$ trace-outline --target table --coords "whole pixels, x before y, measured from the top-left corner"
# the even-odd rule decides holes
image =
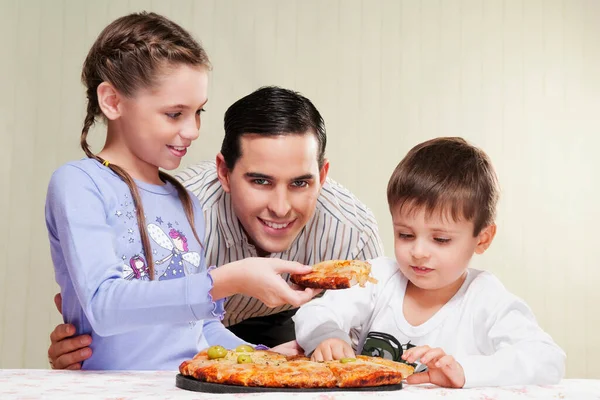
[[[600,380],[568,379],[555,386],[525,386],[496,388],[448,389],[425,385],[412,386],[406,385],[401,391],[389,392],[345,392],[291,393],[233,394],[211,394],[190,392],[175,387],[176,372],[164,371],[66,371],[25,369],[14,370],[0,370],[0,399],[80,399],[125,400],[141,398],[148,399],[233,399],[286,398],[298,400],[313,399],[324,400],[376,398],[381,399],[459,399],[463,400],[546,399],[572,399],[577,400],[600,399]]]

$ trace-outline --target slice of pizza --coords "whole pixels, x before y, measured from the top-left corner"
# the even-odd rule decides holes
[[[392,385],[401,383],[404,378],[403,374],[397,369],[377,363],[372,363],[362,359],[354,358],[344,358],[344,359],[325,362],[327,366],[333,373],[337,380],[337,386],[342,388],[353,387],[372,387],[386,385]]]
[[[318,263],[313,266],[313,271],[307,274],[290,274],[290,281],[300,286],[321,289],[342,289],[349,288],[357,284],[364,288],[367,282],[377,283],[376,279],[370,276],[371,270],[371,265],[368,261],[354,260],[331,260]]]
[[[297,359],[283,363],[276,366],[266,366],[255,374],[250,382],[249,386],[256,386],[286,388],[331,388],[335,387],[337,383],[337,379],[329,368],[322,363],[312,362],[308,360]]]
[[[403,362],[398,362],[386,359],[379,357],[366,356],[362,355],[357,355],[356,358],[362,361],[374,364],[381,365],[391,368],[401,373],[404,379],[413,374],[415,369],[413,366]]]

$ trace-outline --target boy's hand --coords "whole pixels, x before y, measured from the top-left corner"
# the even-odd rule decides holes
[[[354,352],[351,346],[346,342],[340,339],[336,338],[332,338],[324,341],[316,348],[311,357],[311,361],[327,361],[340,359],[345,358],[354,358],[355,356]]]
[[[292,341],[286,342],[275,347],[271,348],[271,350],[287,356],[304,356],[304,351],[299,345],[296,340]]]
[[[409,363],[413,363],[420,358],[421,363],[428,367],[427,371],[411,375],[405,380],[410,384],[414,384],[431,383],[442,387],[461,388],[465,385],[465,378],[462,366],[451,355],[447,355],[441,348],[435,348],[433,349],[428,346],[420,346],[409,349],[403,353],[402,358]]]

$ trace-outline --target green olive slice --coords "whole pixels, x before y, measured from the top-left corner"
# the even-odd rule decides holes
[[[228,351],[223,346],[217,345],[216,346],[212,346],[207,350],[207,354],[209,359],[215,359],[224,358],[227,354]]]
[[[235,351],[238,352],[254,352],[254,348],[252,346],[246,345],[241,345],[237,347],[236,347]]]
[[[253,361],[250,355],[242,354],[237,357],[237,363],[240,364],[248,363],[252,363]]]

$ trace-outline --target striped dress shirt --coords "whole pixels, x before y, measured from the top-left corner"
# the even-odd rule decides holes
[[[315,212],[289,248],[283,252],[270,254],[270,257],[299,262],[308,266],[329,259],[372,259],[383,255],[383,249],[378,231],[377,223],[372,212],[351,193],[340,185],[328,178],[319,195]],[[217,177],[215,162],[206,161],[180,171],[176,176],[186,188],[195,194],[200,201],[206,222],[204,244],[207,265],[219,266],[248,257],[257,257],[256,248],[249,243],[246,235],[238,219],[234,214],[230,195],[224,191]],[[226,315],[223,322],[227,326],[233,325],[250,318],[274,314],[293,308],[289,304],[271,309],[257,299],[239,294],[228,298],[225,304]],[[289,278],[285,273],[284,278]]]

